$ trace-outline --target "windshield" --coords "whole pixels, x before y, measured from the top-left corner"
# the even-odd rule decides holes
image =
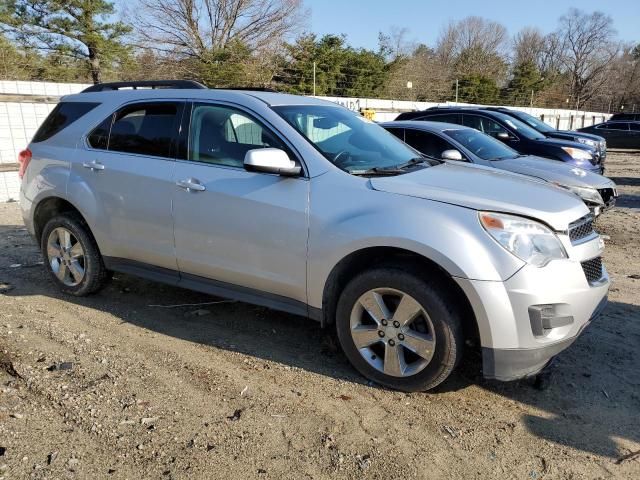
[[[461,144],[477,156],[485,160],[502,160],[515,158],[520,154],[492,137],[470,128],[468,129],[445,130],[444,133]]]
[[[417,163],[416,157],[426,161],[420,154],[378,125],[342,107],[337,106],[311,105],[302,105],[273,107],[273,109],[299,132],[326,158],[338,167],[350,173],[360,173],[378,169],[391,169]]]
[[[547,124],[543,121],[534,116],[524,112],[514,112],[514,115],[519,119],[528,125],[540,132],[545,133],[552,132],[556,130]]]
[[[491,112],[498,118],[499,118],[506,124],[515,131],[519,133],[523,136],[531,140],[544,139],[545,137],[539,132],[523,122],[522,121],[508,115],[498,112]]]

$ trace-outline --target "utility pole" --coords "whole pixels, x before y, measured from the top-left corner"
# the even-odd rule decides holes
[[[459,81],[460,80],[456,79],[456,85],[455,96],[455,100],[456,104],[458,103],[458,99],[459,85]]]
[[[531,94],[530,107],[533,108],[534,96],[534,91],[532,88]]]
[[[316,94],[316,63],[314,60],[313,65],[313,95],[315,98]]]

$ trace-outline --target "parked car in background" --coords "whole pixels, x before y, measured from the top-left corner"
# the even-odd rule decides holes
[[[462,161],[522,174],[548,182],[571,191],[580,197],[596,216],[615,204],[617,192],[615,183],[604,176],[555,161],[539,157],[523,155],[495,139],[472,128],[439,122],[401,121],[381,123],[381,126],[422,153],[432,158],[453,161]]]
[[[572,193],[506,171],[426,158],[371,121],[333,103],[314,98],[260,91],[210,90],[192,81],[98,84],[77,95],[63,96],[21,156],[21,209],[25,224],[40,246],[46,271],[62,292],[79,297],[99,291],[114,270],[178,286],[274,308],[335,325],[345,356],[366,378],[389,387],[410,391],[430,389],[445,381],[460,362],[468,339],[481,347],[484,376],[508,381],[535,374],[572,343],[605,305],[610,280],[601,260],[604,246],[587,207]]]
[[[495,111],[472,107],[433,107],[424,111],[406,112],[399,115],[396,120],[424,120],[444,122],[462,125],[476,129],[497,139],[524,155],[534,155],[564,162],[583,169],[602,174],[604,166],[601,159],[594,148],[585,144],[562,139],[548,138],[523,122],[509,115]]]
[[[640,121],[640,113],[617,113],[612,115],[609,119],[609,121]]]
[[[571,130],[558,130],[552,127],[540,119],[523,111],[501,107],[487,107],[487,110],[498,111],[511,116],[525,123],[547,137],[564,139],[584,144],[594,148],[599,158],[598,163],[604,164],[606,157],[606,142],[604,138],[600,136],[588,133]]]
[[[640,122],[626,121],[610,121],[612,120],[578,130],[581,132],[594,133],[605,138],[608,146],[615,148],[624,148],[635,149],[640,148]]]

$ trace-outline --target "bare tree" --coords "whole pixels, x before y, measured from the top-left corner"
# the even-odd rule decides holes
[[[378,40],[380,50],[385,57],[389,62],[393,62],[403,58],[408,58],[417,47],[415,42],[407,40],[407,36],[409,35],[409,29],[392,26],[388,34],[379,31]]]
[[[537,28],[525,27],[516,34],[513,39],[513,62],[516,66],[528,63],[533,64],[541,70],[541,65],[547,46],[547,39]]]
[[[170,52],[185,57],[207,60],[212,52],[226,49],[233,44],[241,44],[253,51],[262,49],[278,43],[299,28],[302,15],[302,0],[139,0],[140,8],[135,16],[136,31],[146,45],[158,51]]]
[[[616,34],[611,17],[600,12],[588,14],[576,9],[571,9],[568,13],[560,18],[560,25],[556,34],[561,41],[562,49],[562,64],[569,78],[570,90],[575,102],[576,106],[591,99],[606,81],[609,68],[611,63],[616,57],[619,51],[619,44],[613,40]]]
[[[452,22],[446,27],[442,31],[436,45],[436,54],[442,64],[447,65],[454,69],[456,75],[468,75],[477,74],[498,80],[505,72],[505,60],[507,44],[507,31],[505,27],[497,22],[487,20],[479,17],[471,16],[456,22]]]
[[[411,54],[394,63],[390,72],[385,90],[385,94],[390,98],[425,101],[442,101],[450,98],[451,88],[446,67],[440,63],[440,59],[435,55],[433,51],[424,45],[419,45]],[[407,88],[410,81],[411,88]]]

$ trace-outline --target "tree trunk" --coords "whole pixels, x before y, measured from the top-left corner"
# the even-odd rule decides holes
[[[89,60],[92,80],[95,85],[101,82],[101,70],[100,61],[97,55],[97,51],[96,51],[95,47],[90,46],[88,47],[89,55]]]

